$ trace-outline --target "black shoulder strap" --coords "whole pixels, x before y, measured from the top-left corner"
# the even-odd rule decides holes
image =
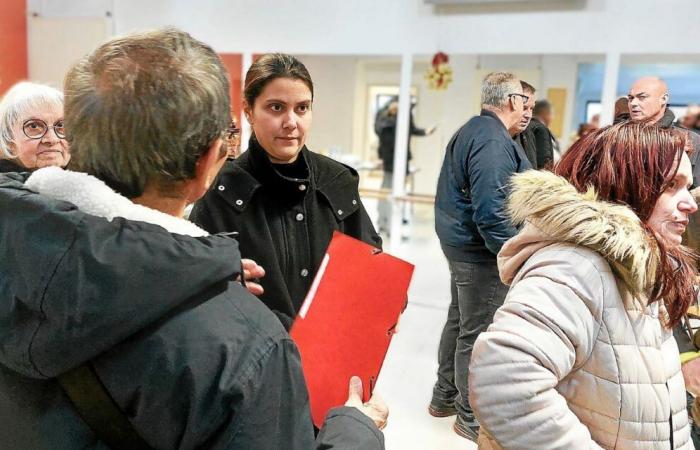
[[[152,449],[135,430],[129,420],[112,398],[98,377],[90,363],[89,362],[59,376],[57,380],[70,399],[82,418],[100,440],[112,449],[147,450]]]

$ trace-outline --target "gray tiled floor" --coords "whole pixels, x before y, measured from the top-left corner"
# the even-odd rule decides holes
[[[386,359],[375,391],[384,397],[390,408],[389,424],[385,430],[386,448],[390,450],[406,449],[431,450],[476,449],[476,445],[456,435],[451,429],[455,417],[438,419],[431,416],[426,412],[435,378],[438,341],[446,318],[449,301],[449,272],[433,229],[432,205],[414,205],[411,222],[401,227],[401,238],[386,239],[385,250],[416,265],[409,293],[409,304],[401,319],[399,333],[394,337]],[[376,216],[376,201],[369,199],[363,201],[371,217]]]

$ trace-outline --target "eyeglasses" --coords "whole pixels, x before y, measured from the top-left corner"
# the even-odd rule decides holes
[[[530,97],[526,95],[517,93],[512,93],[507,95],[509,96],[507,97],[517,96],[521,97],[523,99],[523,103],[527,103]]]
[[[50,128],[52,128],[57,137],[64,140],[66,135],[65,132],[64,121],[60,120],[54,123],[54,125],[50,126],[44,121],[40,119],[29,119],[23,123],[22,131],[28,139],[40,139],[44,137]]]

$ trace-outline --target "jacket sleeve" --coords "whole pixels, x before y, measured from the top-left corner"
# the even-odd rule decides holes
[[[466,168],[469,179],[470,195],[474,209],[474,220],[484,241],[486,246],[493,254],[497,254],[505,242],[516,234],[517,230],[512,226],[505,210],[505,205],[509,181],[510,177],[514,174],[517,168],[515,160],[503,143],[493,138],[484,142],[475,144]]]
[[[363,418],[361,412],[353,408],[338,408],[330,411],[315,443],[315,440],[307,390],[301,367],[300,357],[295,345],[289,338],[274,347],[267,358],[262,361],[259,367],[260,372],[251,374],[249,381],[255,392],[247,401],[239,416],[232,419],[241,421],[240,426],[227,446],[228,449],[250,448],[261,449],[288,449],[309,450],[314,448],[325,449],[383,449],[383,435],[368,418]]]
[[[383,242],[381,237],[376,231],[372,222],[361,200],[359,200],[360,204],[360,210],[358,211],[360,215],[360,223],[361,233],[360,240],[380,249],[382,249]]]
[[[477,338],[473,351],[469,374],[470,402],[481,425],[504,449],[562,449],[600,449],[592,439],[589,431],[568,407],[566,401],[555,388],[562,379],[584,364],[590,355],[599,329],[598,322],[580,296],[564,283],[542,276],[533,276],[524,279],[513,286],[504,304],[498,311],[491,326]]]
[[[539,169],[544,167],[553,161],[553,145],[549,131],[543,126],[538,126],[533,128],[532,131],[535,138],[536,156],[536,168]]]
[[[56,213],[48,218],[40,217],[46,224],[36,223],[23,232],[16,232],[13,244],[22,248],[26,255],[17,273],[30,273],[40,267],[43,284],[36,286],[36,295],[6,303],[0,310],[0,363],[26,376],[38,378],[54,377],[93,358],[180,307],[186,307],[190,298],[214,283],[235,277],[240,271],[237,243],[230,238],[218,237],[194,238],[170,234],[158,226],[119,219],[111,221],[86,215],[72,226],[60,221],[51,222],[66,215]],[[61,242],[61,236],[69,232],[73,235],[60,252],[60,258],[48,267],[40,259],[46,259],[46,242]],[[213,248],[230,255],[219,263],[214,263],[210,255]],[[35,268],[29,267],[34,260]]]
[[[383,434],[369,418],[356,408],[350,407],[341,407],[330,410],[316,440],[316,450],[344,449],[380,450],[384,449],[384,438]]]

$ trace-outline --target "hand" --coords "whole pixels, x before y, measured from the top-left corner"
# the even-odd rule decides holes
[[[247,290],[252,294],[258,296],[264,293],[264,290],[259,283],[251,281],[264,277],[265,273],[264,269],[251,259],[242,259],[241,261],[243,269],[243,276]],[[236,279],[240,282],[240,276]]]
[[[700,358],[696,358],[682,365],[682,371],[686,386],[686,390],[696,396],[700,395]]]
[[[362,403],[363,388],[361,378],[354,376],[350,378],[348,399],[344,406],[355,407],[374,421],[375,425],[381,430],[385,428],[387,423],[389,412],[388,407],[380,396],[374,394],[367,403]]]

